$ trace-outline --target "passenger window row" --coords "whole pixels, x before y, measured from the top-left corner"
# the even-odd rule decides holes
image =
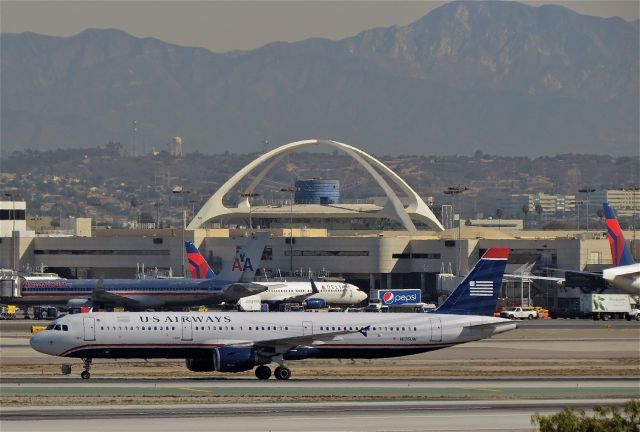
[[[417,327],[395,327],[391,326],[377,327],[373,326],[371,330],[376,331],[417,331]],[[321,326],[320,329],[322,331],[356,331],[359,329],[351,326],[349,327],[343,326],[345,327],[339,326]]]
[[[113,326],[100,326],[100,330],[104,331],[106,329],[107,331],[111,330],[115,331],[117,330],[121,331],[123,330],[127,331],[140,330],[156,330],[154,331],[161,330],[159,331],[166,330],[176,330],[175,326],[166,326],[166,328],[162,326],[153,326],[155,327],[147,326],[136,326],[134,329],[134,326],[117,326],[119,327]]]

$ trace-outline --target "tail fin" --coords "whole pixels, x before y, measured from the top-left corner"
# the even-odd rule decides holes
[[[193,279],[212,279],[216,276],[213,271],[210,267],[205,259],[196,247],[192,242],[185,242],[185,246],[189,267],[190,272]]]
[[[635,262],[628,245],[625,241],[622,231],[613,208],[607,203],[603,203],[603,206],[606,220],[605,221],[607,228],[607,234],[610,245],[613,263],[614,267],[626,265],[634,264]]]
[[[462,282],[444,302],[433,313],[468,315],[492,315],[495,310],[503,276],[510,250],[509,248],[489,248]]]
[[[234,257],[229,260],[223,259],[222,268],[217,277],[221,280],[233,282],[250,282],[254,280],[255,274],[259,267],[264,249],[270,236],[269,232],[256,232],[247,240],[243,246],[236,247],[236,251]]]

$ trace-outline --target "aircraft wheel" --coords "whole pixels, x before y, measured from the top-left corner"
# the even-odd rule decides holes
[[[291,370],[288,368],[284,366],[280,366],[275,369],[274,374],[275,378],[279,380],[288,380],[291,376]]]
[[[607,321],[609,320],[609,316],[608,314],[604,314],[602,317],[603,321]]]
[[[84,371],[81,373],[81,377],[83,380],[87,380],[90,379],[90,375],[91,376],[89,372],[88,371]]]
[[[271,374],[272,373],[270,368],[269,367],[264,365],[259,365],[255,370],[255,374],[258,379],[262,380],[266,380],[270,378]]]

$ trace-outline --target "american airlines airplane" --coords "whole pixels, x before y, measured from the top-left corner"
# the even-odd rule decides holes
[[[52,322],[47,329],[31,337],[30,344],[37,351],[56,356],[81,358],[83,362],[82,378],[89,380],[92,358],[184,358],[189,371],[243,372],[254,368],[257,379],[268,379],[272,373],[269,364],[273,362],[278,365],[273,372],[277,380],[290,379],[291,371],[284,362],[310,358],[383,358],[421,353],[482,339],[516,328],[514,321],[490,316],[495,308],[509,252],[508,248],[492,248],[487,251],[460,285],[434,313],[275,313],[209,312],[93,313],[68,315]]]
[[[312,299],[319,299],[326,304],[339,305],[354,305],[362,302],[368,298],[368,294],[352,284],[341,282],[329,282],[323,281],[315,283],[308,281],[258,281],[259,284],[267,289],[257,294],[261,303],[277,304],[282,303],[302,302]],[[253,280],[255,273],[252,262],[260,265],[260,261],[246,261],[249,259],[241,252],[237,252],[236,257],[232,265],[228,265],[218,276],[226,275],[230,278],[230,274],[234,269],[243,271],[243,275],[240,280],[246,282]],[[187,243],[186,248],[193,278],[201,274],[213,274],[213,271],[193,243]]]
[[[187,243],[187,259],[194,279],[174,278],[164,279],[160,278],[138,279],[45,279],[41,278],[33,279],[25,278],[20,289],[20,295],[13,297],[2,297],[1,301],[20,304],[63,304],[71,307],[92,306],[122,306],[133,309],[144,309],[173,306],[186,306],[215,305],[225,302],[233,302],[243,297],[251,296],[263,291],[267,288],[257,283],[237,282],[247,273],[255,274],[250,263],[259,263],[269,236],[269,232],[258,232],[248,239],[244,246],[236,251],[236,256],[228,266],[234,268],[226,273],[230,279],[222,279],[216,276],[199,253],[195,257],[190,251]],[[208,269],[203,272],[204,266]]]

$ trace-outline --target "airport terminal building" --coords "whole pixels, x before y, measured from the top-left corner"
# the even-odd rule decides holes
[[[250,232],[257,229],[250,220],[275,221],[266,230],[271,231],[271,238],[256,269],[257,277],[296,276],[329,274],[355,284],[364,290],[420,288],[424,301],[437,302],[442,293],[441,275],[464,275],[489,247],[510,247],[512,251],[507,271],[535,262],[540,267],[596,271],[611,265],[612,261],[604,225],[591,232],[563,231],[529,231],[500,227],[461,226],[445,230],[425,202],[398,176],[378,161],[358,149],[332,141],[310,140],[286,145],[263,155],[244,168],[213,194],[185,229],[92,229],[89,219],[70,219],[57,232],[41,233],[26,229],[24,222],[25,202],[3,203],[5,208],[21,209],[20,221],[15,220],[19,212],[6,210],[0,224],[0,268],[27,271],[43,267],[64,277],[79,278],[133,278],[144,264],[145,269],[171,270],[174,276],[185,275],[184,241],[194,241],[215,271],[226,258],[234,256],[237,246],[243,244]],[[293,202],[284,206],[253,206],[249,198],[274,161],[288,152],[319,144],[327,145],[351,155],[371,173],[387,195],[387,202],[381,206],[373,204],[336,204],[327,200],[321,204],[300,204]],[[387,218],[396,221],[399,228],[392,230],[368,230],[330,229],[322,226],[310,227],[307,222],[332,218],[338,221],[357,218]],[[265,165],[246,189],[237,207],[225,207],[223,199],[246,174]],[[548,286],[534,288],[531,295],[534,304],[556,306],[563,296],[562,289]],[[246,219],[248,215],[250,225],[243,228],[218,223],[219,228],[212,228],[212,221]],[[637,257],[640,244],[631,233],[625,233]],[[401,199],[394,191],[399,189],[407,195]]]

